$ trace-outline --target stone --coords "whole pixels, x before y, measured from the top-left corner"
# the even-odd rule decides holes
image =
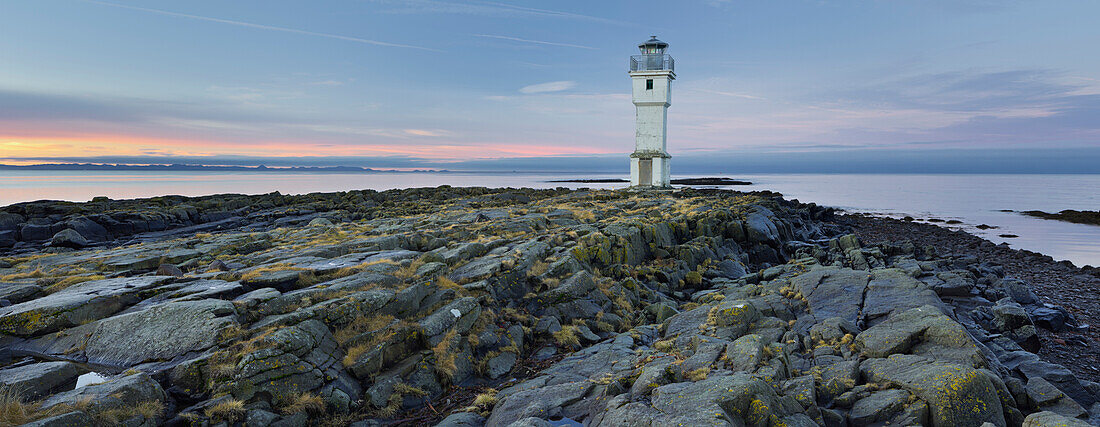
[[[1030,414],[1026,417],[1022,425],[1024,427],[1089,427],[1089,423],[1079,419],[1071,418],[1053,412],[1045,411]]]
[[[532,416],[536,416],[549,418],[562,413],[562,408],[581,400],[593,386],[592,382],[586,380],[584,381],[571,382],[520,391],[507,395],[499,400],[486,422],[485,427],[503,427]]]
[[[226,263],[220,260],[214,260],[207,266],[206,271],[230,271],[230,269]]]
[[[488,375],[490,379],[497,379],[509,373],[515,365],[518,356],[512,352],[503,352],[487,361]]]
[[[809,330],[810,337],[814,342],[823,341],[827,343],[831,343],[839,341],[847,334],[858,334],[859,330],[853,323],[845,319],[838,317],[826,318],[821,322],[812,326]]]
[[[241,281],[241,283],[250,288],[259,288],[270,287],[285,291],[293,290],[300,277],[302,270],[287,269],[285,270],[263,271],[257,276]]]
[[[162,276],[167,276],[182,277],[184,274],[182,270],[178,266],[171,264],[166,263],[160,265],[157,270],[156,274]]]
[[[923,354],[939,359],[944,359],[977,367],[985,367],[985,360],[965,329],[959,324],[945,315],[935,306],[923,306],[900,313],[879,324],[860,333],[855,340],[855,345],[862,355],[873,358],[880,358],[895,354]]]
[[[231,317],[236,314],[233,303],[221,300],[200,300],[168,303],[137,312],[117,316],[99,321],[93,333],[88,339],[84,352],[89,363],[124,368],[143,363],[158,361],[170,361],[189,352],[207,349],[217,343],[219,333],[222,329],[239,324]]]
[[[660,414],[658,425],[767,425],[772,415],[781,417],[802,411],[801,406],[791,399],[792,406],[784,404],[771,386],[762,380],[743,373],[735,373],[731,375],[713,375],[701,381],[668,384],[657,388],[653,391],[652,405]]]
[[[542,334],[552,334],[561,330],[562,328],[558,318],[551,316],[544,316],[539,319],[534,328],[535,332]]]
[[[95,425],[96,420],[83,411],[73,411],[62,414],[44,418],[28,423],[22,425],[22,427],[79,427]]]
[[[1060,307],[1051,306],[1033,308],[1030,312],[1031,318],[1036,326],[1052,331],[1057,332],[1070,330],[1076,327],[1076,322],[1069,313]]]
[[[1043,410],[1057,413],[1072,418],[1087,416],[1087,412],[1078,404],[1067,396],[1055,386],[1041,377],[1034,377],[1029,379],[1025,388],[1028,398],[1038,407]]]
[[[1007,425],[998,391],[987,371],[977,370],[967,365],[938,361],[921,356],[894,354],[885,359],[868,359],[860,364],[861,372],[868,382],[884,383],[909,391],[928,403],[931,410],[930,417],[932,426],[979,426],[986,422],[1002,427]]]
[[[24,223],[25,219],[22,215],[14,213],[0,211],[0,230],[17,230],[20,224]]]
[[[152,254],[143,251],[132,253],[126,253],[106,259],[103,263],[106,268],[116,271],[150,271],[155,269],[160,265],[161,257],[159,254]]]
[[[839,317],[855,324],[858,320],[862,301],[869,278],[868,272],[832,267],[815,267],[809,271],[791,279],[792,286],[805,297],[808,302],[810,312],[816,319],[824,319],[832,317]]]
[[[334,226],[333,222],[326,218],[322,217],[318,217],[311,220],[307,225],[309,227],[321,227],[325,228]]]
[[[251,409],[246,414],[244,425],[247,427],[265,427],[270,425],[279,419],[279,415],[269,411],[260,409]]]
[[[844,360],[837,356],[823,356],[815,358],[817,365],[810,371],[819,373],[821,383],[817,390],[818,395],[826,400],[834,399],[851,390],[859,378],[859,360]]]
[[[43,241],[49,239],[52,234],[50,225],[42,224],[26,224],[21,227],[19,234],[22,241]]]
[[[447,264],[440,262],[430,262],[424,264],[417,268],[414,276],[426,279],[432,279],[441,275],[447,271]]]
[[[760,335],[752,334],[748,334],[740,337],[726,347],[726,352],[727,364],[732,371],[741,371],[750,372],[754,371],[757,366],[763,363],[765,343]]]
[[[104,383],[88,385],[71,391],[56,394],[42,401],[42,408],[47,409],[61,404],[74,405],[81,404],[85,411],[91,414],[95,414],[107,410],[135,406],[148,402],[159,402],[163,403],[167,401],[167,395],[158,383],[147,374],[143,373],[138,373],[111,379]]]
[[[779,239],[779,231],[772,219],[776,215],[766,208],[759,206],[752,206],[752,211],[747,214],[743,225],[750,242],[769,243],[777,244]]]
[[[721,341],[716,340],[713,342],[703,342],[698,344],[694,353],[680,364],[680,371],[685,374],[698,369],[711,366],[711,364],[721,356],[726,347]]]
[[[463,284],[487,278],[502,270],[502,263],[501,259],[494,257],[484,257],[476,259],[456,268],[449,274],[448,278],[459,284]]]
[[[673,381],[673,372],[669,369],[674,359],[666,356],[652,361],[646,364],[641,370],[640,374],[635,380],[630,391],[633,400],[638,400],[647,395],[655,388],[669,383]]]
[[[54,234],[51,240],[51,246],[56,247],[82,248],[88,246],[89,244],[88,240],[79,233],[69,227]]]
[[[87,370],[72,363],[63,361],[45,362],[10,367],[0,370],[0,384],[14,390],[18,390],[23,398],[29,401],[43,398],[53,393],[70,389],[76,384],[77,377]]]
[[[740,336],[747,332],[751,324],[760,319],[761,315],[758,309],[752,304],[743,300],[725,300],[713,308],[707,307],[707,322],[712,324],[720,328],[727,328],[731,330],[730,336]],[[697,322],[689,328],[698,330],[698,325],[702,322]],[[675,316],[671,319],[674,319],[679,316]],[[670,325],[669,330],[673,329]]]
[[[859,400],[852,406],[849,419],[853,425],[869,425],[873,423],[889,421],[905,409],[910,394],[903,390],[890,389],[872,393],[867,397]]]
[[[161,276],[144,276],[142,277],[105,279],[80,283],[44,297],[6,307],[0,308],[0,332],[20,336],[35,336],[86,323],[111,315],[130,305],[140,301],[139,292],[154,288],[172,278]]]
[[[974,280],[971,274],[966,271],[953,271],[940,273],[936,276],[939,280],[933,287],[934,291],[941,296],[946,296],[965,297],[971,295],[971,291],[974,285]]]
[[[42,287],[33,284],[19,283],[0,283],[0,298],[8,301],[13,304],[17,304],[31,300],[40,297],[43,293]]]
[[[528,417],[517,421],[509,425],[508,427],[551,427],[555,425],[541,418],[535,417]]]
[[[657,323],[661,323],[673,316],[679,313],[679,312],[673,305],[661,302],[648,305],[645,308],[646,313],[654,317]]]
[[[1014,278],[1005,278],[996,284],[1000,288],[1013,300],[1022,305],[1030,305],[1039,303],[1038,298],[1027,283]]]
[[[428,338],[431,345],[435,345],[441,340],[441,336],[452,328],[461,334],[468,331],[481,313],[481,307],[475,298],[469,297],[457,299],[422,319],[419,323],[424,332],[424,336]]]
[[[890,316],[910,309],[927,305],[936,306],[943,306],[942,302],[935,292],[924,282],[914,279],[912,274],[895,268],[875,269],[871,271],[871,276],[862,305],[864,320],[868,323],[863,327],[872,326]]]
[[[1006,332],[1015,330],[1026,325],[1032,325],[1031,320],[1024,308],[1018,303],[1008,298],[1004,298],[996,302],[992,309],[994,316],[994,325],[999,331]]]
[[[737,261],[730,259],[726,259],[717,264],[716,269],[719,277],[735,280],[747,275],[747,271],[744,265]]]
[[[564,281],[558,286],[545,292],[541,296],[542,300],[549,304],[553,304],[586,298],[597,289],[595,282],[591,274],[587,271],[580,271]]]
[[[460,262],[483,256],[489,251],[488,245],[478,242],[468,242],[459,244],[452,248],[440,249],[433,251],[442,262],[453,265]]]
[[[853,234],[847,234],[836,239],[839,248],[843,251],[847,251],[855,249],[861,249],[861,244],[857,236]]]
[[[304,392],[316,390],[326,383],[327,378],[340,379],[348,376],[337,358],[337,344],[327,326],[316,320],[307,320],[298,324],[278,329],[259,340],[256,345],[259,349],[244,355],[238,363],[233,383],[233,395],[240,399],[247,400],[262,392],[275,395],[293,390]],[[358,382],[348,378],[340,382],[358,389]],[[349,395],[361,395],[361,389],[342,390]]]
[[[107,240],[108,236],[108,231],[101,225],[86,217],[81,216],[68,219],[63,224],[63,226],[73,230],[90,242],[101,242]]]
[[[485,423],[485,418],[473,412],[456,412],[443,419],[436,427],[482,427]]]

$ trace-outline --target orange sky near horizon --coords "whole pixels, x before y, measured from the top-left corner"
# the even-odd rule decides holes
[[[249,142],[142,137],[129,135],[88,134],[81,136],[26,136],[0,135],[0,163],[22,165],[49,162],[48,158],[101,157],[127,157],[132,156],[153,157],[164,156],[167,162],[172,157],[209,157],[213,160],[220,156],[254,156],[292,158],[297,157],[341,157],[345,156],[412,157],[441,161],[458,160],[556,156],[616,153],[608,148],[553,145],[531,145],[515,143],[467,143],[457,142],[426,144],[338,144],[290,141]]]

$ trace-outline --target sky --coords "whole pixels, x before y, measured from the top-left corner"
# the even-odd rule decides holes
[[[677,73],[668,120],[668,147],[675,167],[753,172],[782,171],[1019,171],[1100,173],[1100,24],[1100,2],[996,0],[741,1],[737,0],[623,1],[336,0],[323,2],[275,1],[0,0],[0,163],[90,162],[309,165],[502,170],[627,169],[625,154],[633,150],[634,108],[630,102],[629,57],[650,34],[670,43]]]

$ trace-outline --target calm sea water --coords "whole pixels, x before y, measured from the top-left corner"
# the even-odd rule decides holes
[[[742,175],[733,173],[720,175],[753,181],[754,185],[733,187],[740,190],[771,190],[799,200],[858,212],[963,221],[958,227],[998,243],[1007,242],[1014,247],[1039,252],[1080,265],[1100,266],[1100,227],[1038,219],[1000,210],[1040,210],[1055,212],[1066,209],[1100,210],[1100,175],[927,175],[843,174]],[[592,175],[505,173],[498,174],[448,173],[378,173],[368,174],[156,172],[120,172],[98,171],[61,172],[51,171],[0,171],[0,205],[43,199],[86,201],[96,196],[107,196],[115,199],[145,197],[172,194],[193,196],[221,193],[257,194],[278,191],[285,194],[370,189],[378,190],[439,185],[505,187],[564,187],[623,188],[624,184],[568,184],[547,182],[556,179],[585,178],[617,178],[621,175]],[[983,231],[973,227],[981,223],[999,228]],[[1015,234],[1018,238],[1000,238],[999,234]]]

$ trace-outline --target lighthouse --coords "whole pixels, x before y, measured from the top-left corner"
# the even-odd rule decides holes
[[[666,152],[667,110],[671,103],[671,83],[675,78],[674,61],[666,52],[668,44],[653,37],[638,46],[642,54],[631,56],[629,73],[632,80],[632,101],[636,108],[635,150],[630,156],[631,186],[638,189],[653,188],[670,188],[670,172],[669,163],[671,156]]]

